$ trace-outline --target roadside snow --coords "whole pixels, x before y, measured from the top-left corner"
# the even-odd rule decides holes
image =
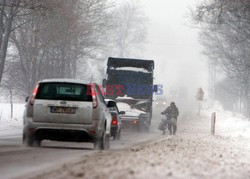
[[[11,120],[11,111],[10,104],[6,103],[0,103],[0,139],[7,136],[20,135],[22,129],[23,119],[23,114],[25,106],[25,104],[18,104],[16,103],[12,106],[14,106],[13,114],[13,118]]]
[[[241,114],[228,111],[225,111],[222,107],[217,101],[214,106],[212,108],[202,111],[202,118],[205,118],[210,119],[213,112],[216,112],[216,134],[225,136],[238,137],[245,137],[250,138],[250,120],[245,117],[242,115]]]
[[[170,178],[203,178],[207,179],[214,178],[247,178],[250,174],[250,154],[248,150],[239,148],[237,141],[230,138],[226,138],[217,136],[214,137],[206,135],[184,135],[182,134],[177,136],[166,136],[156,141],[140,145],[124,150],[119,150],[102,152],[82,158],[81,160],[75,163],[65,164],[59,169],[49,173],[34,177],[35,178],[103,178],[116,179],[121,178],[125,179],[134,178],[138,179],[142,178],[146,179],[157,178],[161,179]]]

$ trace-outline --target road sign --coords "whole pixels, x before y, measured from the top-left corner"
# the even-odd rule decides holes
[[[196,99],[199,101],[203,101],[204,97],[204,92],[202,88],[199,88],[196,95]]]

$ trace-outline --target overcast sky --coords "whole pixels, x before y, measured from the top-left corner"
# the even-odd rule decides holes
[[[198,30],[193,28],[188,27],[190,20],[187,16],[189,12],[189,8],[194,6],[194,5],[201,0],[144,0],[145,11],[150,20],[149,31],[146,47],[143,56],[144,58],[156,60],[156,71],[155,75],[157,83],[163,83],[165,91],[166,92],[171,88],[183,87],[187,88],[191,96],[195,96],[196,91],[198,87],[202,87],[206,91],[208,78],[206,58],[202,53],[202,47],[198,41]]]

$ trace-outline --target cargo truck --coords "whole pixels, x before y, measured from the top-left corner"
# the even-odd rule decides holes
[[[122,110],[122,115],[121,117],[123,126],[133,125],[140,131],[148,131],[151,125],[152,113],[153,93],[157,91],[157,85],[153,85],[154,75],[154,61],[152,60],[133,59],[127,58],[115,58],[111,57],[108,59],[107,66],[106,76],[103,81],[103,85],[105,88],[106,98],[115,100],[116,101],[120,111]]]

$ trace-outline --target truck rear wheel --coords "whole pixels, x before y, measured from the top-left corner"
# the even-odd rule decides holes
[[[141,122],[139,122],[138,128],[138,132],[148,132],[149,130],[149,125],[145,124],[145,122],[143,121]]]

